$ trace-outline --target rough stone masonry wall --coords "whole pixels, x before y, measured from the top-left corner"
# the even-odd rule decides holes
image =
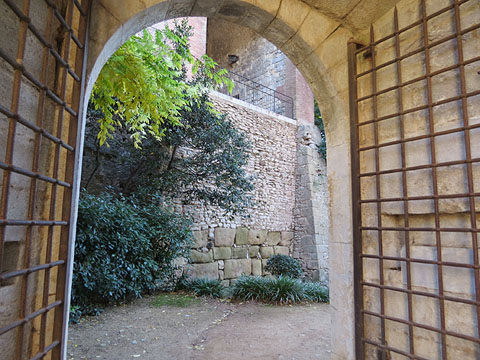
[[[227,218],[218,208],[211,207],[183,206],[183,213],[194,218],[194,233],[196,240],[191,256],[193,262],[188,266],[187,273],[193,277],[204,277],[223,280],[226,284],[242,275],[265,275],[264,267],[268,258],[275,254],[291,255],[294,224],[293,213],[295,204],[296,126],[294,121],[215,92],[212,97],[216,109],[227,114],[236,127],[246,133],[252,144],[247,172],[255,177],[254,181],[253,204],[247,211],[248,217]]]

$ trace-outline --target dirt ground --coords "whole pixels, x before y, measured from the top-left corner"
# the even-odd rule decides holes
[[[129,305],[110,308],[97,317],[85,317],[80,323],[70,326],[69,335],[68,359],[74,360],[87,359],[206,359],[210,360],[265,359],[303,360],[314,359],[330,359],[329,342],[330,313],[328,304],[313,304],[289,306],[275,306],[256,303],[232,303],[220,300],[201,300],[182,308],[170,306],[153,306],[154,297],[147,297]]]

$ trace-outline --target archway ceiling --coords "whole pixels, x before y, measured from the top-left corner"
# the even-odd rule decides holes
[[[317,0],[300,0],[303,2],[317,9],[324,14],[333,19],[341,23],[348,28],[355,30],[361,30],[366,28],[377,19],[398,3],[401,0]]]

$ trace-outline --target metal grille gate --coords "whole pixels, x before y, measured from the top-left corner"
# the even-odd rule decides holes
[[[421,0],[416,8],[394,10],[388,22],[371,28],[369,45],[364,46],[350,42],[349,49],[350,102],[352,137],[352,174],[356,312],[356,354],[358,359],[480,359],[480,265],[479,260],[480,192],[480,2],[476,0],[454,0],[433,2]]]
[[[68,281],[68,269],[72,260],[70,240],[71,209],[78,123],[81,118],[87,26],[88,0],[2,0],[0,7],[2,15],[0,49],[0,82],[2,87],[0,97],[0,350],[2,359],[51,358],[60,359],[65,349],[66,316],[69,290],[65,285]]]

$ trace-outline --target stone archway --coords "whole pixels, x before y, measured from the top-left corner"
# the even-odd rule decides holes
[[[332,319],[341,319],[332,322],[332,348],[333,358],[353,358],[354,346],[353,257],[351,222],[349,130],[347,81],[346,44],[352,33],[337,21],[326,16],[302,2],[293,0],[273,3],[242,1],[215,2],[207,1],[154,1],[149,8],[143,4],[118,5],[114,2],[105,1],[93,4],[87,72],[87,98],[104,63],[130,36],[145,28],[161,21],[183,16],[200,16],[220,18],[252,29],[271,42],[284,52],[304,75],[321,107],[326,126],[326,132],[329,149],[328,155],[334,165],[329,168],[331,226],[330,231],[330,284],[331,301],[333,312]],[[322,60],[329,59],[330,63],[326,65]],[[334,61],[330,56],[336,52]]]

